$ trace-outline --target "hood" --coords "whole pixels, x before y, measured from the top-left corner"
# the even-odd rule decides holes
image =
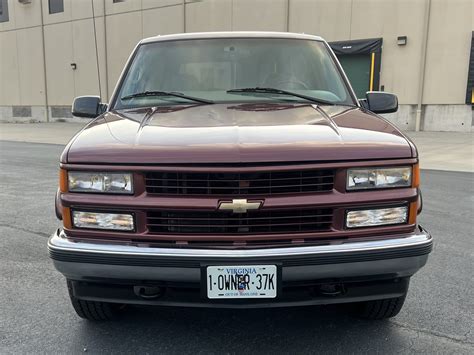
[[[184,163],[226,163],[334,161],[407,158],[412,157],[411,146],[401,132],[381,117],[356,107],[338,106],[321,106],[306,104],[259,103],[250,104],[185,105],[110,111],[99,117],[84,128],[70,143],[67,152],[67,163],[169,164]]]

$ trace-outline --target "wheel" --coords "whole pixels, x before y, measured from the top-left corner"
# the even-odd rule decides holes
[[[79,317],[89,320],[94,321],[102,321],[109,320],[113,319],[116,315],[118,310],[118,305],[110,303],[95,301],[91,301],[81,300],[77,298],[73,295],[72,288],[72,283],[68,279],[67,284],[70,299],[73,307]]]
[[[355,308],[355,312],[357,316],[364,319],[373,320],[377,320],[390,318],[395,316],[399,313],[403,306],[406,296],[406,294],[402,296],[395,298],[376,300],[368,301],[354,304]]]

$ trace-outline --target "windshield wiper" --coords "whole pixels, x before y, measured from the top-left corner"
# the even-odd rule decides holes
[[[266,93],[271,94],[286,95],[301,98],[315,103],[327,105],[334,105],[334,103],[332,102],[317,98],[289,91],[274,88],[258,87],[253,88],[243,88],[227,90],[226,92],[231,94],[236,93],[234,94],[243,93],[261,93],[265,94]]]
[[[210,100],[199,98],[194,97],[182,94],[182,93],[175,92],[157,91],[143,91],[145,92],[140,92],[121,97],[121,100],[127,100],[135,98],[151,96],[160,97],[168,96],[181,98],[201,103],[206,104],[214,104],[214,102]]]

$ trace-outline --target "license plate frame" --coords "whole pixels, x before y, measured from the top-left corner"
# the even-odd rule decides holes
[[[282,268],[281,263],[269,262],[238,262],[240,261],[233,262],[232,261],[225,263],[201,263],[201,298],[211,302],[241,302],[245,303],[247,301],[269,301],[277,299],[281,296],[282,288]],[[268,297],[260,296],[254,297],[213,297],[209,297],[208,290],[208,267],[219,267],[223,268],[228,267],[249,267],[254,266],[264,267],[268,266],[275,267],[276,284],[274,296]]]

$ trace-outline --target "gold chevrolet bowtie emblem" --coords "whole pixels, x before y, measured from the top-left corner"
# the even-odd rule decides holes
[[[245,213],[249,210],[255,210],[260,208],[263,202],[259,201],[250,202],[249,203],[247,199],[234,199],[230,202],[221,202],[218,208],[220,210],[232,210],[233,213]]]

